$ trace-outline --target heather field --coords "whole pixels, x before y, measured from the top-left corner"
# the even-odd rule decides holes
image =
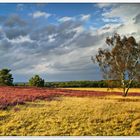
[[[7,136],[140,136],[140,2],[131,2],[133,3],[121,2],[100,1],[82,2],[73,1],[66,2],[64,1],[56,2],[52,0],[39,2],[39,0],[26,2],[11,2],[6,2],[2,1],[0,4],[0,137]]]
[[[130,136],[140,135],[140,93],[136,92],[131,92],[128,97],[122,97],[120,92],[94,91],[83,91],[71,89],[57,89],[37,88],[5,87],[0,87],[0,135],[3,136],[66,136],[84,136],[82,135],[91,136],[110,136],[114,135],[119,136]]]
[[[91,96],[98,97],[110,95],[120,95],[120,97],[122,93],[120,92],[110,92],[103,90],[105,91],[99,91],[100,88],[97,89],[97,88],[93,90],[88,90],[86,87],[86,90],[84,90],[81,88],[62,89],[55,89],[43,88],[27,87],[29,88],[23,87],[0,87],[0,109],[5,109],[9,106],[13,106],[19,104],[23,104],[27,102],[27,101],[44,100],[52,100],[56,99],[60,96],[64,96],[81,97]],[[129,95],[132,96],[140,96],[140,93],[138,92],[130,92]]]

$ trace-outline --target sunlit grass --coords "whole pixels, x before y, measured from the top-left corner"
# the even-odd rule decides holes
[[[110,96],[103,97],[62,97],[58,100],[48,101],[39,101],[26,103],[25,105],[19,105],[14,107],[10,107],[6,110],[0,110],[0,135],[16,135],[25,136],[29,135],[36,136],[61,136],[66,135],[75,136],[79,136],[86,135],[93,136],[122,135],[140,135],[140,105],[139,103],[140,97],[132,97]]]
[[[120,92],[124,91],[120,88],[64,88],[67,89],[77,90],[81,90],[94,91],[99,91],[112,92]],[[131,88],[130,87],[129,92],[136,92],[140,93],[140,88]]]

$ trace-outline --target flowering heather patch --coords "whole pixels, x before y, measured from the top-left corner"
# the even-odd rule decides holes
[[[30,87],[32,88],[22,87],[0,87],[0,109],[5,109],[9,106],[11,106],[19,104],[23,104],[28,101],[34,101],[38,99],[39,100],[51,100],[56,97],[59,96],[74,96],[78,97],[93,96],[99,96],[114,95],[121,95],[121,93],[119,92],[112,92],[112,93],[97,91],[84,91],[76,90],[78,91],[66,89],[56,89],[40,88]],[[134,96],[140,96],[140,94],[136,93],[129,93],[129,95]]]

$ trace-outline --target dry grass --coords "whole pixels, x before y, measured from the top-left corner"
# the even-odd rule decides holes
[[[107,88],[64,88],[67,89],[76,90],[80,90],[84,91],[82,90],[89,91],[99,91],[112,92],[122,92],[122,89],[120,88],[111,88],[113,89]],[[131,92],[140,93],[140,88],[130,88],[129,92]]]
[[[109,136],[115,135],[120,136],[129,135],[140,135],[140,105],[139,103],[140,97],[126,97],[126,98],[119,96],[107,96],[103,97],[62,97],[58,100],[50,101],[39,101],[26,103],[25,105],[20,105],[13,107],[11,107],[7,110],[0,110],[0,135],[5,135],[9,136],[13,135],[28,136],[26,135],[39,136],[62,136],[66,135],[75,136],[81,136],[85,135],[92,136]]]

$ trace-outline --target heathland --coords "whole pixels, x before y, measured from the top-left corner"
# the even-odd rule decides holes
[[[139,90],[132,89],[127,97],[122,97],[120,90],[116,92],[112,91],[98,91],[101,89],[92,89],[92,91],[80,89],[54,89],[42,88],[8,87],[0,87],[0,135],[3,136],[66,136],[84,136],[82,135],[91,136],[110,136],[114,135],[119,136],[127,136],[140,135],[140,94]]]

